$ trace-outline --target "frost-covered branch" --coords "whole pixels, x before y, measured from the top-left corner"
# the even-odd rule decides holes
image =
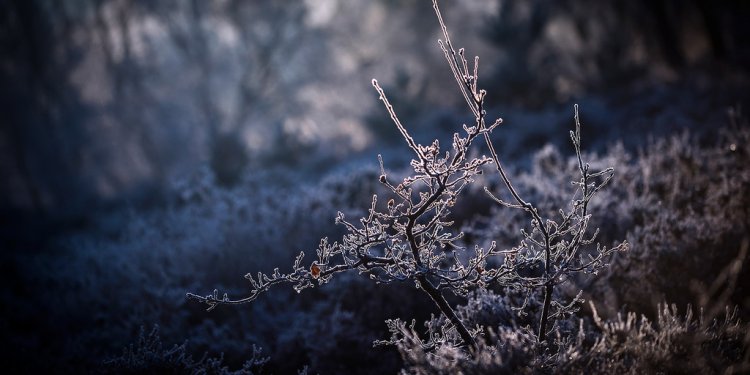
[[[502,122],[500,118],[487,125],[484,104],[486,92],[478,87],[479,57],[475,58],[471,70],[463,50],[455,50],[436,0],[432,4],[446,40],[439,42],[461,93],[475,118],[473,127],[463,124],[462,130],[453,134],[451,147],[444,152],[437,139],[427,146],[417,143],[401,120],[376,79],[372,84],[396,128],[413,153],[412,172],[401,180],[393,181],[386,172],[382,156],[378,156],[381,174],[378,181],[389,190],[386,205],[374,194],[366,216],[351,222],[341,213],[337,213],[336,222],[348,232],[338,241],[331,243],[325,238],[321,240],[316,251],[317,258],[309,264],[304,262],[304,251],[297,256],[289,273],[281,273],[277,268],[270,274],[246,275],[251,284],[250,294],[242,298],[232,299],[215,291],[207,296],[187,295],[209,305],[209,310],[223,304],[239,304],[253,301],[276,284],[291,284],[296,291],[327,283],[336,273],[355,270],[378,283],[410,281],[429,296],[446,320],[440,332],[454,332],[460,339],[456,345],[476,348],[477,328],[469,329],[446,300],[444,292],[466,297],[472,291],[493,286],[506,286],[528,290],[543,289],[544,299],[537,338],[541,342],[545,341],[547,321],[574,311],[581,300],[577,297],[567,303],[553,300],[553,287],[565,282],[578,272],[593,273],[606,266],[607,256],[628,246],[624,243],[610,248],[594,245],[598,231],[589,235],[588,226],[591,216],[588,205],[593,196],[611,180],[614,173],[611,167],[594,173],[581,157],[581,132],[577,106],[575,110],[575,131],[570,133],[578,161],[580,178],[572,183],[577,188],[567,211],[560,210],[560,217],[546,218],[535,205],[523,199],[506,172],[489,136]],[[509,202],[484,187],[491,199],[502,206],[526,211],[531,218],[530,228],[522,230],[520,244],[510,249],[498,249],[495,241],[486,249],[476,245],[471,252],[457,242],[464,237],[449,219],[451,210],[466,189],[488,164],[493,164],[502,182],[513,199]],[[475,140],[483,138],[491,156],[470,157]],[[527,308],[528,299],[519,309]]]
[[[580,272],[594,273],[607,266],[606,260],[611,253],[628,249],[625,242],[610,248],[598,245],[582,254],[583,247],[594,243],[598,230],[587,239],[586,235],[589,221],[588,204],[595,194],[610,182],[614,174],[613,167],[591,173],[589,165],[582,160],[581,141],[581,126],[578,113],[578,105],[574,107],[575,131],[571,131],[570,135],[575,151],[581,176],[579,180],[572,183],[578,188],[572,199],[572,206],[569,212],[562,212],[560,221],[544,219],[536,206],[522,198],[503,166],[490,136],[491,131],[502,122],[498,119],[490,126],[485,126],[485,111],[483,105],[486,91],[478,89],[478,68],[479,58],[475,57],[471,71],[463,49],[455,50],[436,0],[432,0],[445,40],[439,43],[467,105],[476,118],[477,126],[482,129],[485,142],[498,175],[512,198],[512,202],[505,201],[485,187],[487,194],[500,206],[527,211],[531,220],[531,232],[522,231],[524,239],[514,253],[521,256],[511,258],[516,264],[505,262],[502,267],[506,270],[495,281],[508,286],[522,285],[528,288],[542,287],[544,291],[544,300],[537,337],[540,342],[545,341],[550,310],[554,305],[561,309],[572,309],[574,304],[561,304],[552,300],[554,286],[567,281],[572,274]],[[522,272],[532,259],[543,261],[543,273],[530,277]],[[559,311],[552,316],[560,315]]]

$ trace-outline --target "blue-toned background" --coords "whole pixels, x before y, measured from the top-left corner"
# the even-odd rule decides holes
[[[208,311],[185,298],[185,292],[210,293],[215,287],[240,296],[247,288],[243,274],[288,267],[299,250],[314,251],[321,237],[342,235],[333,220],[338,209],[353,217],[362,214],[379,188],[377,153],[393,173],[405,173],[411,156],[370,85],[376,77],[417,142],[449,141],[452,133],[471,121],[436,40],[443,37],[428,1],[357,0],[235,1],[8,0],[0,3],[0,238],[3,285],[1,294],[4,369],[76,373],[112,369],[103,364],[157,325],[165,350],[188,340],[186,351],[199,359],[205,351],[238,369],[257,345],[270,360],[263,368],[275,373],[294,373],[305,366],[319,373],[394,373],[402,366],[396,350],[371,347],[373,340],[388,337],[384,318],[427,319],[434,310],[429,301],[409,285],[375,286],[355,275],[300,295],[281,287],[250,305]],[[480,58],[480,85],[488,91],[488,114],[506,121],[493,135],[502,158],[531,196],[544,200],[550,193],[534,182],[563,180],[565,169],[548,163],[572,154],[568,136],[575,102],[581,107],[585,149],[622,168],[612,194],[603,196],[599,221],[605,241],[628,239],[645,259],[659,258],[642,271],[649,274],[681,273],[710,283],[703,267],[718,270],[734,257],[748,232],[748,145],[739,142],[747,133],[750,72],[750,5],[741,1],[507,1],[475,0],[441,4],[454,42]],[[469,226],[482,218],[503,217],[477,188],[455,212],[459,224]],[[624,294],[602,302],[612,313],[625,308],[650,314],[651,301]],[[659,300],[693,303],[689,288],[652,281]],[[696,239],[653,227],[660,212],[672,212]],[[607,279],[608,287],[621,290],[639,275],[631,265],[621,276]],[[746,279],[732,298],[735,304],[747,303]],[[672,256],[687,265],[675,272]],[[651,253],[668,246],[663,259]],[[690,228],[709,228],[703,235]]]

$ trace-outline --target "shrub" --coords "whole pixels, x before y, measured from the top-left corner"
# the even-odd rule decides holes
[[[186,350],[187,342],[180,345],[176,345],[169,349],[165,349],[159,336],[159,329],[156,325],[148,335],[142,326],[137,343],[124,348],[121,356],[104,361],[103,366],[98,370],[106,374],[183,374],[206,375],[255,375],[269,359],[261,356],[261,350],[253,346],[251,358],[245,362],[241,369],[233,371],[223,364],[223,355],[217,358],[204,355],[201,359],[196,361]]]
[[[436,1],[432,2],[445,39],[440,44],[462,94],[475,118],[474,126],[463,125],[463,133],[454,133],[451,151],[442,153],[438,139],[428,146],[417,143],[403,124],[376,79],[372,83],[396,127],[415,156],[411,163],[413,173],[397,182],[389,178],[380,155],[380,181],[388,190],[386,205],[374,195],[367,215],[357,221],[348,221],[342,212],[335,218],[347,231],[342,240],[331,243],[326,237],[321,240],[317,250],[317,259],[308,265],[303,251],[297,256],[289,273],[283,273],[277,268],[271,273],[246,274],[252,286],[249,296],[232,300],[226,293],[220,296],[218,292],[205,296],[188,293],[189,298],[208,304],[210,310],[219,305],[249,303],[274,285],[288,283],[298,292],[310,287],[327,283],[337,273],[356,270],[378,283],[409,282],[428,295],[445,319],[424,345],[435,346],[446,343],[474,350],[478,348],[476,339],[482,328],[467,326],[447,300],[445,292],[465,298],[470,291],[497,285],[525,292],[520,310],[539,307],[536,342],[546,343],[550,320],[563,318],[577,310],[579,295],[566,302],[555,300],[555,286],[565,283],[580,273],[594,273],[605,267],[608,254],[628,248],[625,242],[608,248],[595,243],[597,232],[589,232],[589,204],[594,195],[610,181],[614,173],[611,167],[596,171],[582,160],[580,122],[575,108],[575,131],[570,132],[575,151],[580,178],[572,183],[577,187],[568,209],[561,209],[550,216],[522,198],[507,174],[493,145],[490,133],[502,123],[500,119],[488,125],[484,105],[486,91],[478,89],[478,56],[471,71],[463,51],[454,49]],[[475,246],[471,252],[458,244],[463,235],[450,219],[450,211],[464,191],[488,165],[493,165],[510,197],[507,201],[485,188],[490,197],[501,206],[526,212],[531,220],[530,229],[521,230],[523,240],[513,248],[500,249],[494,241],[486,247]],[[473,144],[477,139],[484,140],[491,156],[473,157]],[[390,321],[391,329],[399,332],[402,322]],[[538,293],[542,300],[537,304]]]
[[[638,374],[649,373],[700,373],[705,374],[740,373],[750,369],[748,325],[740,322],[734,309],[726,309],[723,315],[710,319],[701,313],[697,315],[690,307],[681,315],[675,305],[662,304],[658,306],[656,320],[652,321],[635,313],[618,314],[615,319],[605,320],[599,317],[592,302],[593,319],[568,320],[565,328],[555,328],[550,350],[540,352],[532,332],[504,326],[489,329],[471,355],[443,342],[434,347],[425,347],[414,327],[401,323],[391,326],[394,337],[398,337],[396,344],[405,362],[404,374],[521,374],[544,373],[567,374],[596,373]],[[433,331],[435,321],[428,323],[428,330]],[[481,299],[488,296],[476,296]]]

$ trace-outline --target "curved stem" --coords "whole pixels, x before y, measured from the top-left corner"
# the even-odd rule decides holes
[[[420,286],[431,298],[441,311],[450,321],[456,329],[464,344],[472,349],[476,349],[476,343],[473,337],[463,323],[458,317],[453,309],[447,302],[442,294],[427,278],[424,274],[420,274],[416,278]]]
[[[553,289],[553,285],[548,283],[545,287],[545,294],[543,307],[542,314],[540,319],[538,335],[537,337],[539,343],[546,341],[547,323],[549,315],[549,309],[550,311]]]

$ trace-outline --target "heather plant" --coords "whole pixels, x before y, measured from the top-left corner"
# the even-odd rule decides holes
[[[106,374],[183,374],[206,375],[210,374],[221,375],[251,375],[261,373],[263,366],[269,361],[268,357],[263,357],[259,348],[253,346],[251,357],[237,370],[232,370],[224,364],[223,355],[218,357],[209,357],[207,353],[197,360],[187,351],[187,342],[168,348],[164,347],[159,334],[159,327],[155,326],[147,335],[142,326],[137,342],[124,348],[121,355],[104,361],[98,372]]]
[[[632,249],[627,257],[615,258],[610,269],[591,290],[593,299],[607,303],[601,307],[609,315],[620,306],[626,305],[635,311],[647,313],[653,305],[664,300],[681,305],[702,303],[694,292],[694,285],[710,285],[725,265],[735,257],[736,250],[750,229],[750,194],[750,174],[747,169],[750,158],[747,147],[750,136],[746,123],[741,126],[734,117],[739,113],[732,110],[730,114],[730,126],[717,132],[715,139],[702,146],[694,136],[682,134],[651,142],[640,154],[635,163],[622,166],[623,183],[605,193],[608,204],[607,210],[615,212],[609,225],[627,229],[627,237]],[[744,295],[734,290],[726,305],[743,304]],[[674,282],[674,274],[686,275],[686,282]],[[745,273],[740,279],[739,285],[747,285],[748,277]],[[640,288],[620,288],[635,282],[639,283]]]
[[[4,264],[12,264],[23,277],[23,287],[7,289],[18,295],[5,294],[6,300],[17,299],[16,309],[8,319],[9,337],[20,337],[10,343],[29,353],[34,342],[43,342],[46,362],[25,361],[30,366],[43,364],[52,368],[68,363],[95,368],[103,356],[116,353],[136,336],[140,325],[159,324],[161,336],[178,342],[190,338],[189,350],[196,352],[225,353],[224,362],[237,367],[251,343],[274,353],[282,352],[272,345],[293,342],[293,336],[280,340],[277,334],[292,321],[300,321],[300,331],[319,326],[333,326],[325,309],[305,310],[299,307],[313,298],[310,294],[286,304],[292,310],[285,316],[266,312],[270,307],[290,298],[283,292],[254,305],[250,311],[235,311],[195,321],[204,311],[198,306],[185,303],[184,291],[206,284],[232,288],[232,276],[250,267],[268,269],[294,255],[290,252],[278,252],[276,247],[290,248],[299,241],[311,241],[310,233],[302,230],[291,235],[279,228],[297,225],[318,233],[337,234],[338,227],[324,218],[332,216],[338,209],[353,215],[361,212],[359,208],[349,206],[350,202],[368,202],[371,196],[360,192],[377,184],[378,168],[362,168],[355,171],[339,171],[312,184],[295,187],[294,194],[282,185],[270,189],[267,181],[274,177],[276,182],[283,177],[272,171],[262,171],[243,176],[239,186],[229,189],[218,187],[209,168],[202,169],[174,182],[174,190],[165,206],[146,211],[121,210],[99,217],[97,227],[66,234],[55,240],[54,251],[41,254],[32,252],[8,255]],[[246,249],[240,245],[250,240],[254,242],[257,257],[238,259]],[[361,326],[370,343],[380,334],[361,323],[358,316],[357,322],[344,327]],[[287,371],[294,371],[313,360],[295,362]],[[21,298],[27,290],[39,290],[32,298]],[[27,321],[38,321],[30,332],[26,326]],[[44,341],[41,337],[50,335],[56,339]],[[170,244],[163,252],[153,250]],[[24,372],[45,372],[35,368]],[[321,327],[322,337],[327,338],[325,329]],[[205,268],[213,269],[210,273],[200,272]],[[306,212],[301,219],[295,212]]]
[[[385,93],[375,79],[372,83],[393,122],[415,157],[411,162],[412,173],[396,183],[386,173],[382,156],[378,156],[381,172],[379,180],[389,191],[386,206],[374,195],[367,215],[357,221],[350,221],[340,212],[335,221],[347,230],[341,241],[330,243],[327,237],[321,240],[317,250],[317,259],[307,266],[302,252],[297,256],[289,273],[283,273],[277,268],[271,273],[246,274],[251,286],[250,294],[241,299],[230,299],[227,294],[219,295],[218,291],[206,296],[189,293],[188,297],[208,304],[210,310],[221,304],[240,304],[253,301],[276,284],[292,284],[297,292],[313,286],[328,283],[336,273],[355,270],[378,283],[411,282],[430,297],[445,319],[440,328],[434,330],[426,345],[448,342],[475,350],[481,328],[467,326],[446,299],[446,293],[464,297],[471,291],[497,285],[525,291],[524,301],[517,309],[522,312],[536,303],[535,295],[541,291],[542,299],[536,339],[540,344],[546,341],[549,320],[566,316],[576,311],[580,295],[569,301],[553,300],[555,288],[579,273],[595,273],[606,266],[607,255],[627,248],[626,242],[609,248],[594,244],[597,233],[590,233],[588,225],[590,219],[589,202],[613,177],[612,167],[595,172],[581,158],[581,127],[576,106],[575,129],[570,134],[578,161],[579,179],[572,182],[576,188],[569,210],[560,209],[555,216],[547,217],[533,204],[524,200],[511,181],[492,142],[491,133],[503,122],[500,118],[488,125],[484,105],[486,91],[478,88],[478,56],[471,71],[463,50],[455,51],[436,1],[433,6],[445,39],[440,44],[459,88],[475,119],[473,126],[463,125],[463,133],[454,133],[451,150],[442,153],[438,139],[427,146],[417,143],[400,120]],[[459,244],[463,233],[455,229],[449,212],[465,190],[488,165],[493,165],[511,198],[508,202],[485,188],[491,198],[504,207],[526,211],[531,220],[531,228],[522,230],[523,240],[515,247],[500,250],[494,241],[485,247],[475,246],[471,252]],[[478,138],[483,139],[491,156],[473,157],[473,145]],[[400,321],[388,321],[391,327],[399,325]]]
[[[554,328],[549,351],[536,351],[536,341],[531,332],[517,329],[523,322],[508,312],[512,309],[511,292],[499,295],[489,291],[471,294],[467,304],[458,310],[461,317],[483,321],[486,332],[472,356],[440,341],[433,347],[426,347],[413,326],[400,322],[390,327],[404,362],[403,374],[495,374],[548,373],[565,374],[594,373],[638,374],[649,373],[695,373],[710,374],[745,373],[750,367],[750,327],[740,320],[738,307],[731,307],[729,296],[736,290],[742,267],[747,257],[748,245],[746,240],[741,246],[739,253],[717,276],[709,286],[696,289],[700,302],[698,309],[688,305],[681,313],[676,304],[657,303],[653,319],[632,311],[619,313],[611,319],[601,317],[596,304],[590,301],[588,314],[581,318],[570,317]],[[429,332],[440,328],[440,317],[425,323]]]
[[[393,331],[400,338],[396,345],[404,361],[403,374],[521,374],[544,373],[567,374],[594,373],[638,374],[649,373],[701,373],[705,374],[742,373],[750,369],[748,325],[738,319],[736,309],[726,308],[720,316],[710,319],[701,311],[697,312],[689,307],[681,314],[675,305],[663,304],[658,305],[655,321],[631,311],[606,320],[598,316],[592,302],[593,319],[566,320],[567,328],[553,330],[552,350],[538,352],[536,338],[528,332],[501,325],[489,330],[471,355],[445,343],[426,349],[415,328],[401,323]]]
[[[739,306],[732,304],[731,295],[736,292],[747,257],[749,241],[745,239],[740,246],[739,253],[718,272],[708,286],[692,283],[698,302],[697,309],[688,304],[681,314],[676,304],[658,303],[654,319],[633,312],[619,313],[613,318],[608,320],[601,317],[594,303],[590,301],[591,319],[587,324],[580,320],[577,338],[561,341],[554,362],[561,372],[576,373],[585,370],[609,371],[626,374],[655,373],[696,373],[711,374],[746,373],[750,368],[750,327],[740,319]]]

